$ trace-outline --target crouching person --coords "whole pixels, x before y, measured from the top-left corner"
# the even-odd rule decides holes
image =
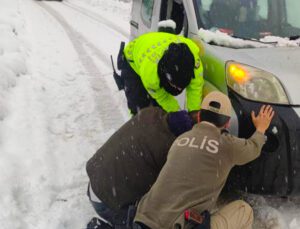
[[[147,194],[143,196],[138,205],[136,216],[134,220],[139,228],[163,229],[182,228],[192,228],[203,229],[207,228],[220,229],[236,229],[241,228],[248,229],[252,228],[253,214],[251,207],[245,202],[240,200],[231,203],[218,211],[214,211],[220,193],[226,181],[231,168],[235,165],[243,165],[255,159],[260,155],[261,149],[265,142],[265,138],[264,133],[269,126],[274,114],[272,107],[268,106],[262,106],[257,117],[252,111],[252,120],[256,130],[254,134],[248,139],[243,139],[235,137],[221,130],[228,126],[231,113],[231,104],[229,98],[220,92],[212,92],[204,98],[199,116],[200,122],[195,125],[191,130],[179,136],[172,145],[168,154],[167,160],[160,173],[156,181]]]
[[[106,142],[87,163],[86,167],[87,173],[90,179],[90,184],[88,189],[88,193],[90,200],[101,219],[100,220],[95,218],[89,223],[88,228],[127,228],[133,220],[135,213],[134,205],[152,186],[165,162],[168,151],[176,137],[192,128],[193,122],[186,110],[168,114],[159,107],[149,107],[143,109],[126,123],[115,133]]]
[[[136,114],[140,109],[150,106],[158,106],[168,112],[175,112],[180,110],[180,106],[175,96],[179,95],[186,89],[186,103],[188,111],[192,111],[199,110],[202,99],[202,91],[204,82],[203,77],[203,68],[199,54],[200,50],[198,46],[191,40],[182,36],[161,32],[150,32],[142,35],[130,42],[125,47],[121,46],[118,61],[118,67],[121,71],[121,76],[115,78],[117,84],[119,89],[124,89],[127,100],[128,107],[132,114]]]

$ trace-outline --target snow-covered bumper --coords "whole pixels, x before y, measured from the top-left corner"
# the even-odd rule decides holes
[[[260,157],[254,161],[244,166],[238,166],[233,169],[230,175],[227,186],[229,188],[238,188],[249,192],[263,194],[268,194],[281,196],[300,195],[300,111],[300,107],[283,106],[273,105],[276,115],[273,120],[270,127],[266,133],[267,141],[264,146]],[[250,113],[253,109],[257,113],[262,104],[246,100],[237,95],[233,92],[229,92],[236,113],[238,118],[239,126],[239,136],[247,138],[251,136],[254,131],[254,127],[251,121]]]

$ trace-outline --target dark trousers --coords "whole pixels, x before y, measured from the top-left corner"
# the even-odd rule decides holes
[[[123,209],[116,211],[113,210],[108,207],[103,203],[102,202],[100,203],[92,201],[91,202],[95,210],[100,217],[108,222],[108,224],[112,226],[112,228],[119,229],[127,228],[128,214],[128,209]]]
[[[102,219],[102,221],[106,223],[103,227],[103,228],[108,229],[106,228],[123,229],[151,229],[149,228],[143,224],[137,223],[133,223],[133,220],[135,216],[136,210],[136,206],[132,205],[130,205],[121,209],[117,210],[113,210],[107,206],[102,202],[97,202],[92,200],[91,198],[90,187],[90,183],[87,190],[87,194],[91,203],[93,207],[97,213]]]
[[[141,223],[132,223],[133,219],[135,215],[128,216],[130,215],[129,208],[126,210],[114,211],[109,208],[103,203],[93,202],[95,201],[90,200],[95,210],[99,216],[109,222],[109,224],[111,228],[118,229],[151,229],[145,225]],[[130,221],[130,222],[127,221],[131,220]]]
[[[91,198],[90,189],[90,185],[89,183],[87,191],[87,195],[93,207],[99,216],[103,219],[109,223],[107,224],[113,225],[111,226],[118,225],[126,225],[127,222],[128,208],[121,209],[117,211],[113,210],[107,206],[103,202],[99,202],[93,201]]]
[[[121,71],[121,77],[124,81],[124,89],[127,100],[127,103],[128,107],[133,115],[137,113],[140,109],[150,106],[159,106],[155,100],[150,96],[144,87],[139,75],[132,69],[130,65],[126,62],[126,64],[124,67]]]

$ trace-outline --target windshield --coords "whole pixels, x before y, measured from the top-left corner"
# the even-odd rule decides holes
[[[229,35],[247,39],[259,39],[266,36],[293,37],[300,35],[300,15],[299,11],[300,7],[300,0],[194,0],[199,28],[210,30],[215,30],[217,29],[228,34]]]

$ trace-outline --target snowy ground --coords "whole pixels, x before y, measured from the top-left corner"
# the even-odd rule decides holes
[[[8,33],[16,40],[15,45],[9,38],[5,41],[12,46],[11,50],[6,50],[0,57],[10,59],[4,55],[14,54],[23,59],[22,64],[27,64],[27,68],[18,76],[11,71],[19,66],[4,67],[0,64],[1,80],[1,86],[6,89],[1,95],[1,101],[5,102],[5,113],[2,116],[0,146],[1,155],[0,164],[1,175],[0,220],[1,228],[82,228],[93,214],[93,210],[88,203],[85,193],[88,180],[85,171],[85,163],[102,143],[128,118],[125,99],[122,94],[118,92],[112,80],[111,69],[109,63],[109,54],[117,53],[119,41],[127,39],[120,33],[116,32],[108,26],[73,9],[66,5],[56,2],[37,2],[29,0],[1,0],[1,10],[5,11],[7,20],[15,20],[17,35]],[[9,78],[2,84],[4,76]],[[7,49],[7,43],[3,45]],[[3,8],[4,3],[7,9]]]
[[[96,150],[122,123],[129,118],[123,93],[118,91],[112,78],[109,55],[117,55],[119,42],[127,39],[129,32],[129,22],[130,4],[116,0],[66,0],[62,3],[58,2],[44,2],[29,0],[0,0],[0,172],[0,229],[18,228],[27,229],[42,229],[83,228],[94,213],[86,197],[86,186],[88,181],[85,171],[85,163],[93,155]],[[257,217],[256,228],[277,228],[264,226],[258,227],[259,218],[266,219],[269,225],[273,224],[272,218],[278,219],[283,229],[288,228],[293,229],[300,228],[300,203],[293,200],[277,200],[248,196],[257,208]]]

